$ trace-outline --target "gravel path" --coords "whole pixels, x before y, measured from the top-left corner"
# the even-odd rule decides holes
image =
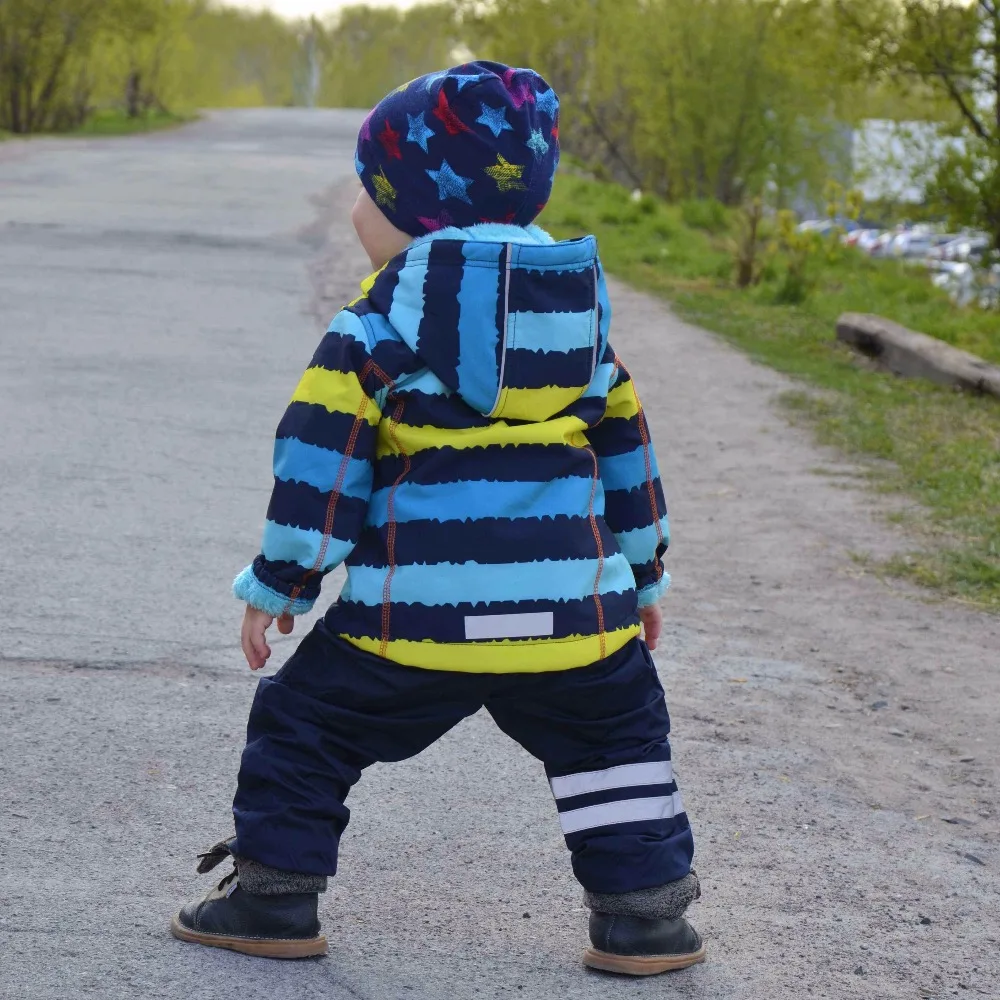
[[[366,270],[346,219],[357,114],[284,110],[220,113],[185,129],[134,140],[0,143],[0,510],[4,511],[0,728],[0,997],[21,1000],[100,998],[555,998],[685,997],[706,1000],[999,996],[1000,902],[997,897],[1000,628],[996,619],[877,581],[851,555],[906,547],[860,484],[859,471],[784,422],[773,400],[789,383],[677,319],[660,303],[616,285],[615,340],[643,391],[662,463],[674,527],[667,639],[657,657],[672,709],[678,768],[695,830],[705,899],[692,910],[712,949],[706,966],[653,981],[619,981],[579,967],[586,922],[540,767],[478,715],[416,760],[370,771],[354,794],[342,872],[321,904],[332,953],[323,961],[282,965],[184,946],[167,936],[169,913],[197,888],[192,856],[224,831],[253,679],[241,662],[229,579],[253,553],[269,490],[270,433],[321,328]]]

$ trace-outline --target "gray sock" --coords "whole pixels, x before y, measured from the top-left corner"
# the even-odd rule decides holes
[[[247,893],[262,895],[275,895],[295,893],[325,892],[327,887],[327,876],[281,870],[252,859],[232,854],[237,838],[231,837],[216,843],[210,850],[199,856],[200,860],[197,871],[203,874],[211,871],[228,858],[232,858],[238,873],[239,883]]]
[[[654,919],[676,919],[683,915],[689,904],[700,897],[700,884],[696,873],[693,869],[686,877],[660,886],[619,894],[585,892],[585,903],[592,910],[610,915],[633,916]]]
[[[251,859],[234,856],[239,878],[239,883],[245,891],[259,895],[276,895],[292,893],[304,893],[325,892],[327,888],[327,876],[281,870]]]

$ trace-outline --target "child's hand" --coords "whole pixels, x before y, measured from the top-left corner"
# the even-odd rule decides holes
[[[271,650],[266,641],[265,632],[274,620],[272,615],[247,605],[241,631],[241,645],[249,666],[253,670],[262,669],[271,654]],[[288,614],[278,617],[278,630],[283,634],[290,634],[294,626],[294,618]]]
[[[651,605],[639,609],[639,614],[643,627],[645,641],[650,651],[655,650],[662,630],[662,613],[658,605]]]

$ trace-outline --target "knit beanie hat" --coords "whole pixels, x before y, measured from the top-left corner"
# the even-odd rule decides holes
[[[448,226],[466,227],[483,222],[498,222],[526,226],[536,218],[548,200],[559,157],[558,134],[558,99],[555,92],[535,71],[480,61],[418,78],[390,93],[370,112],[359,132],[355,167],[366,190],[392,224],[415,238]]]

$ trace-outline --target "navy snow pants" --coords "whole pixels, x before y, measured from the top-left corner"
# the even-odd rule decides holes
[[[485,706],[501,730],[544,763],[577,879],[590,892],[621,893],[658,886],[685,876],[690,870],[694,842],[673,774],[668,736],[669,718],[661,685],[645,645],[636,638],[616,654],[587,667],[540,674],[478,674],[405,667],[367,653],[335,637],[320,621],[275,676],[261,679],[251,711],[234,806],[237,841],[235,853],[283,870],[331,875],[336,871],[339,839],[351,815],[344,801],[364,768],[376,762],[400,761],[418,754],[463,719]]]

